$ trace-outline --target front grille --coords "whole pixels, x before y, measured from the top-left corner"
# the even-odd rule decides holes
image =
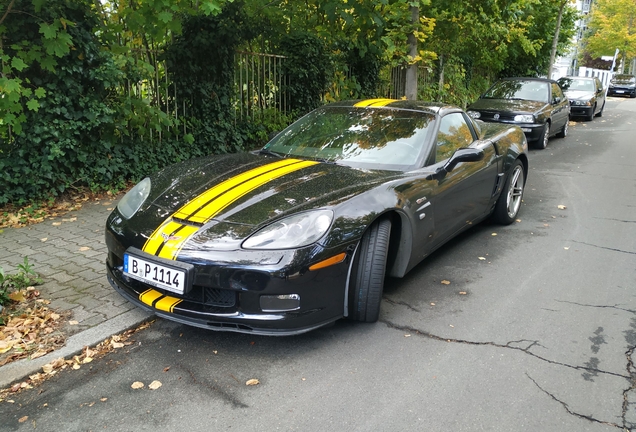
[[[482,111],[481,114],[481,120],[490,121],[514,121],[515,116],[511,114],[503,113],[492,112]],[[495,119],[495,117],[498,113],[499,117],[499,118]]]
[[[236,303],[236,292],[228,290],[213,288],[206,287],[204,290],[204,304],[221,307],[233,307]]]
[[[237,294],[235,291],[194,285],[191,291],[183,296],[185,300],[203,304],[206,306],[210,306],[224,308],[234,307],[236,304]]]

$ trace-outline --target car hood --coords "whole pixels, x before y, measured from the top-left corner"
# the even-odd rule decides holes
[[[332,208],[353,197],[369,190],[378,184],[403,175],[401,172],[360,170],[338,165],[307,160],[278,158],[246,153],[208,157],[172,166],[151,177],[152,191],[145,204],[129,222],[130,228],[139,235],[139,248],[153,254],[160,253],[147,245],[154,241],[158,243],[185,242],[174,249],[187,251],[211,243],[225,244],[229,247],[235,247],[236,243],[273,219],[298,212],[319,208]]]
[[[566,92],[565,93],[566,97],[571,100],[588,100],[594,97],[595,93],[593,92],[581,90],[570,90]]]
[[[539,111],[547,105],[547,103],[535,101],[527,100],[497,99],[491,99],[481,98],[467,108],[470,110],[484,110],[506,112],[517,114],[530,113],[534,113]]]

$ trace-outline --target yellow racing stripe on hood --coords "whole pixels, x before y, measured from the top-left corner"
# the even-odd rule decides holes
[[[227,207],[247,194],[271,181],[298,170],[317,164],[315,161],[304,161],[296,159],[285,159],[250,170],[229,179],[207,190],[183,206],[161,224],[146,241],[143,248],[145,252],[167,259],[175,260],[185,244],[199,229],[200,224],[205,224]],[[180,223],[175,218],[194,223],[194,225]]]
[[[353,105],[356,107],[383,107],[393,102],[394,102],[398,101],[396,99],[379,98],[375,99],[370,99],[361,101]]]

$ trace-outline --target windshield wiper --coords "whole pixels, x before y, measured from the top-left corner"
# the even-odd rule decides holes
[[[260,152],[257,153],[262,154],[272,156],[279,158],[283,158],[283,155],[280,154],[264,148],[258,151]]]

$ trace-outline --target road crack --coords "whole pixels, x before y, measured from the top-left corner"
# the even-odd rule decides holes
[[[627,251],[619,249],[602,246],[597,245],[589,243],[572,240],[573,243],[581,244],[597,248],[628,254],[632,254],[636,255],[636,252],[631,251]]]
[[[429,332],[408,326],[399,325],[387,320],[379,320],[384,324],[393,329],[409,332],[416,335],[443,342],[454,343],[478,346],[490,346],[498,348],[516,350],[524,353],[537,359],[550,364],[564,367],[579,371],[586,371],[596,376],[599,374],[623,378],[630,380],[630,376],[604,370],[590,366],[573,365],[548,359],[530,351],[533,346],[543,346],[537,341],[523,339],[514,341],[510,341],[505,344],[501,344],[489,341],[483,342],[472,341],[452,338],[446,338],[435,335]],[[514,344],[520,344],[527,343],[526,347],[515,346]]]
[[[569,405],[563,401],[559,399],[554,395],[541,387],[530,375],[526,373],[526,375],[535,385],[538,388],[552,399],[557,402],[561,404],[568,414],[592,422],[614,427],[625,431],[629,431],[630,429],[612,422],[609,422],[597,419],[589,415],[578,413],[570,409]]]

